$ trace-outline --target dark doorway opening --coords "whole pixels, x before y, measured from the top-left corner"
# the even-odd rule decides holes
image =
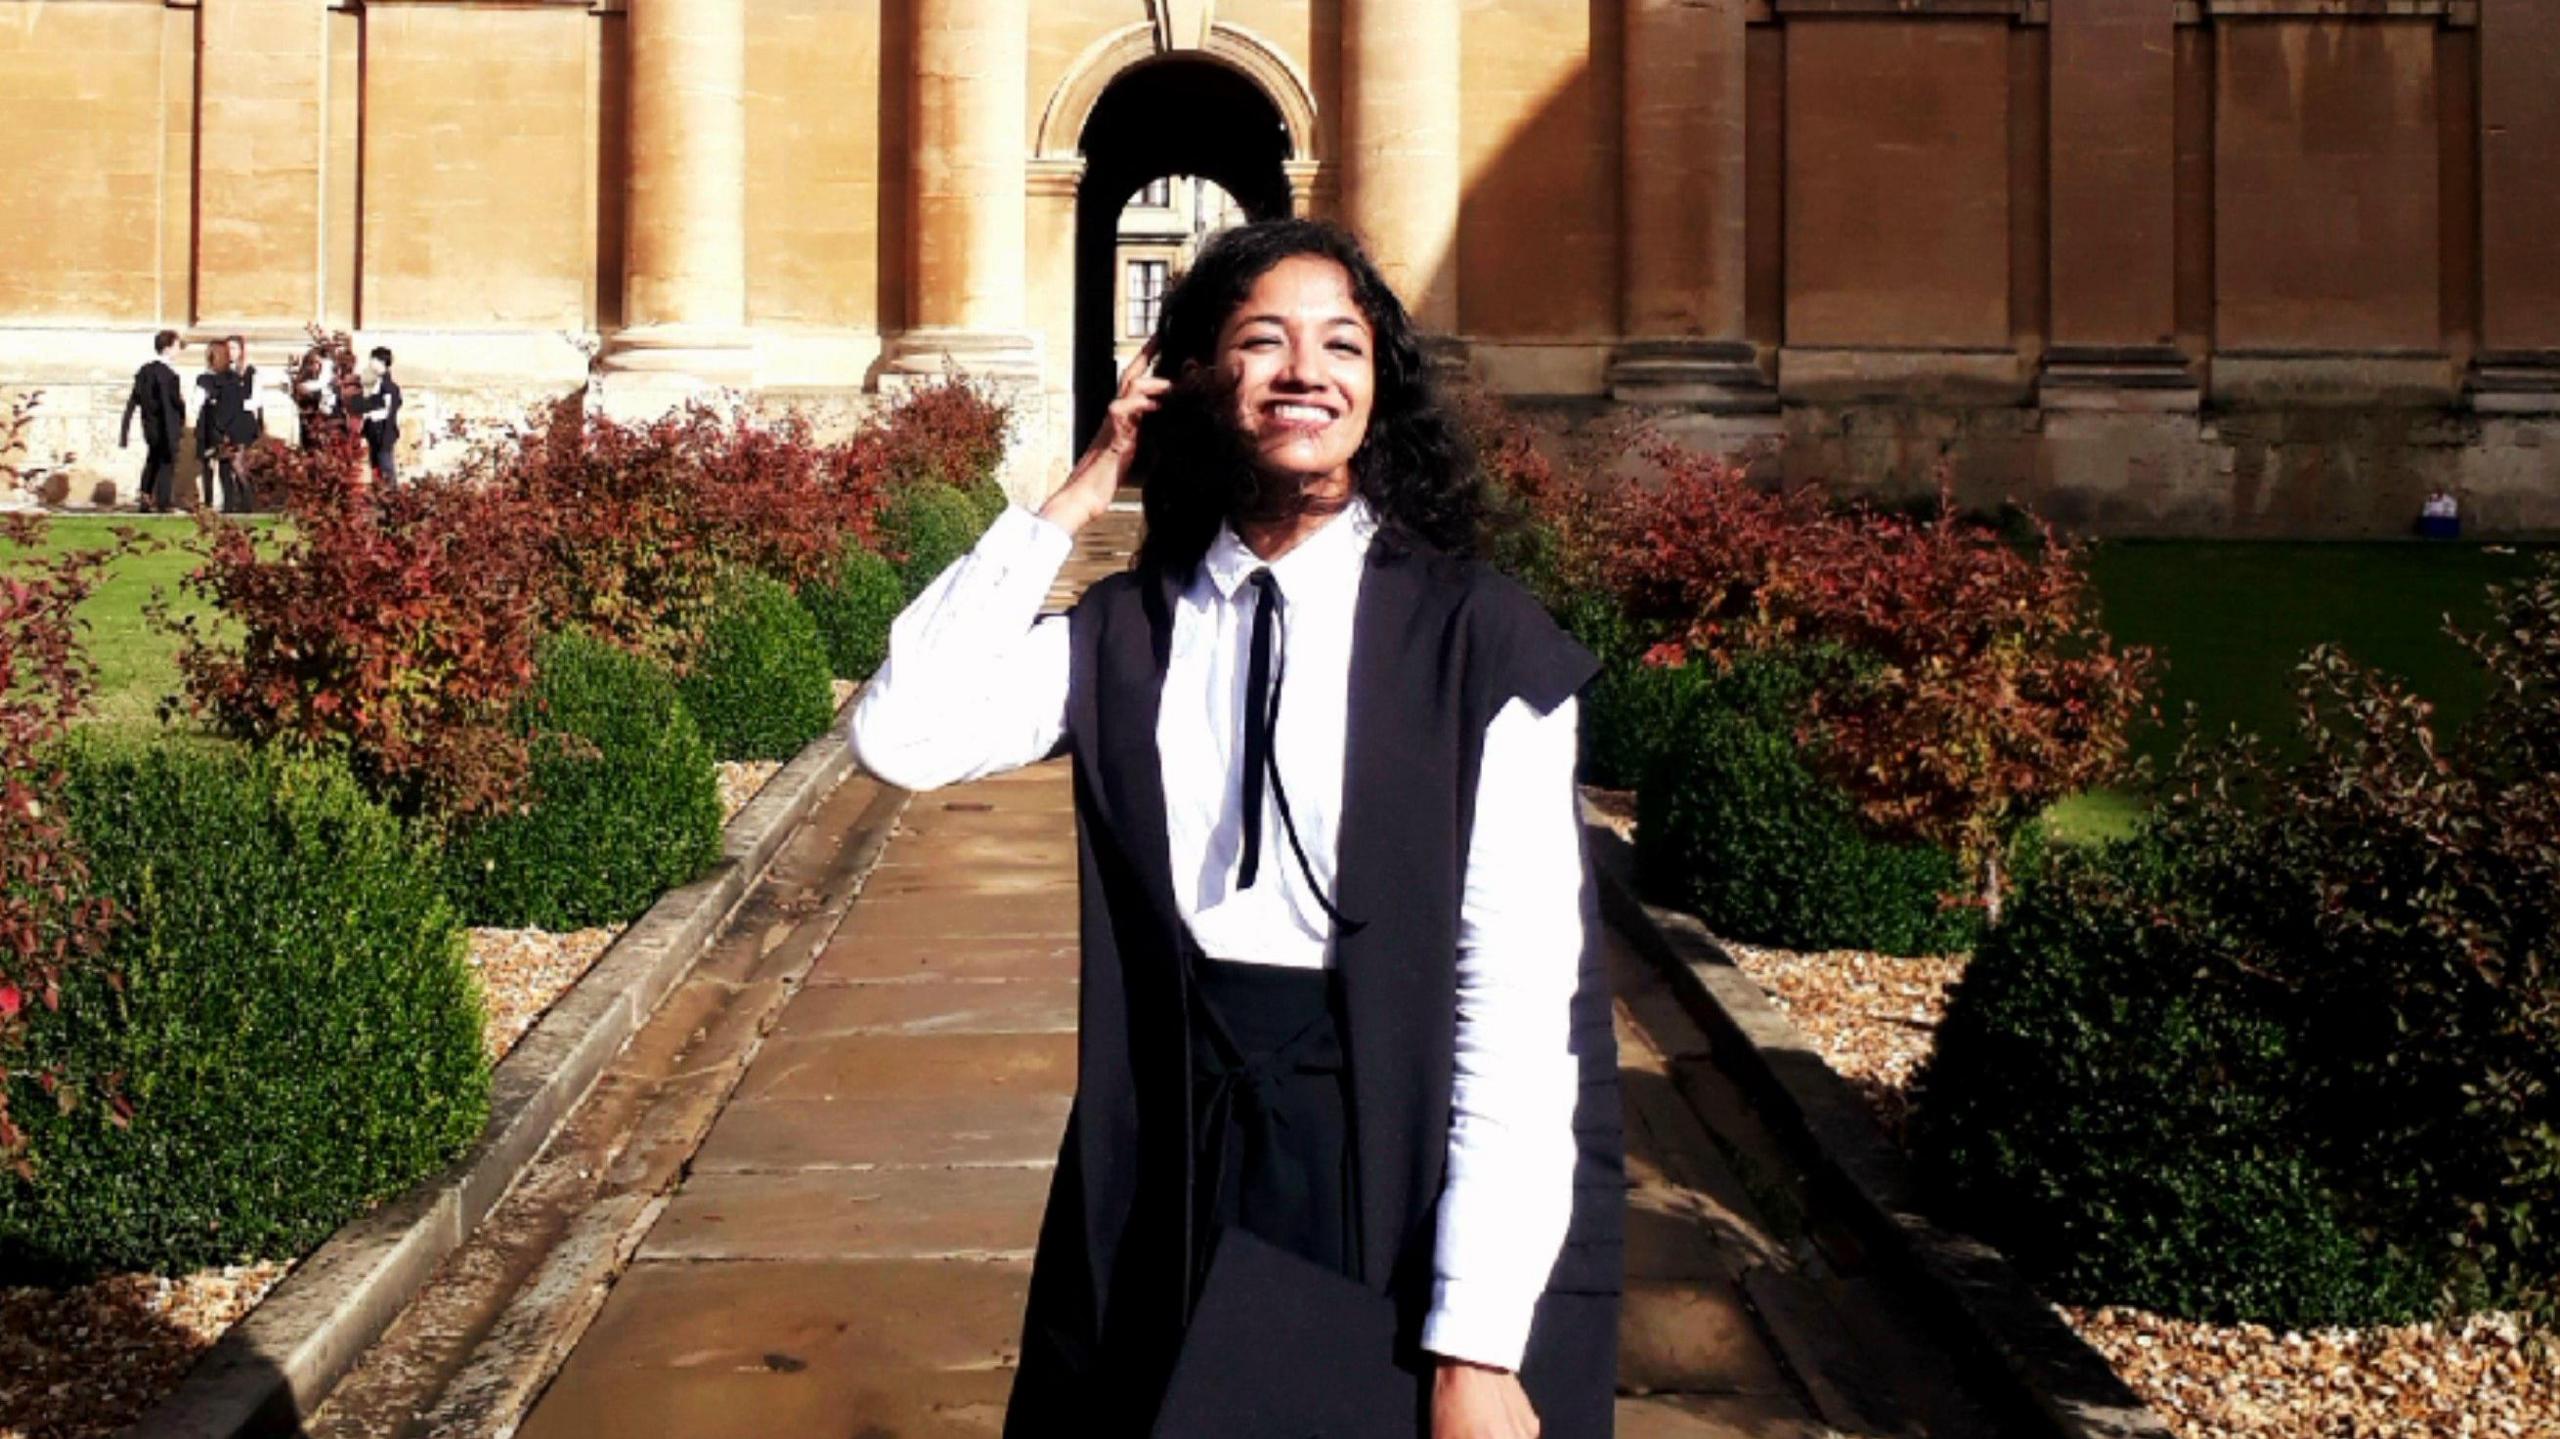
[[[1115,390],[1114,342],[1123,318],[1114,302],[1116,241],[1122,210],[1143,185],[1178,174],[1206,178],[1229,192],[1252,220],[1284,216],[1292,208],[1283,162],[1291,156],[1289,133],[1276,107],[1249,78],[1218,63],[1194,59],[1168,59],[1135,67],[1111,83],[1086,121],[1079,143],[1087,163],[1077,197],[1074,346],[1075,448],[1079,453],[1097,428]]]

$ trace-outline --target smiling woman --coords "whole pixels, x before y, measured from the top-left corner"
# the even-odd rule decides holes
[[[1176,289],[1084,458],[1038,511],[1011,509],[901,613],[850,724],[862,763],[891,784],[934,788],[1067,753],[1074,762],[1083,876],[1079,1089],[1040,1235],[1006,1433],[1013,1439],[1107,1431],[1243,1439],[1322,1432],[1350,1439],[1581,1439],[1611,1432],[1624,1182],[1614,1044],[1574,801],[1575,693],[1597,667],[1518,586],[1471,558],[1482,504],[1476,472],[1435,398],[1413,321],[1352,238],[1316,222],[1275,219],[1216,238]],[[1093,585],[1067,616],[1038,613],[1071,542],[1139,470],[1148,529],[1135,568]]]
[[[1162,396],[1130,458],[1130,481],[1141,488],[1148,525],[1140,562],[1187,570],[1231,516],[1248,536],[1286,546],[1293,524],[1341,511],[1356,493],[1389,525],[1453,555],[1472,554],[1484,503],[1471,458],[1433,390],[1418,328],[1355,240],[1337,228],[1311,221],[1281,220],[1238,227],[1211,244],[1166,302],[1161,325],[1147,352]]]

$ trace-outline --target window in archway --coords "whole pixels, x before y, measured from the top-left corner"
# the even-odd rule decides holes
[[[1169,262],[1161,259],[1141,259],[1127,262],[1124,282],[1127,298],[1124,337],[1140,339],[1152,334],[1158,322],[1164,293],[1168,285]]]
[[[1114,347],[1117,362],[1123,366],[1157,324],[1164,295],[1210,237],[1249,218],[1246,208],[1225,188],[1204,177],[1174,174],[1146,182],[1133,192],[1119,214],[1114,246],[1119,318]]]

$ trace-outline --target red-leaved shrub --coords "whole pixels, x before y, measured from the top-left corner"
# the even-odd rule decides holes
[[[1831,502],[1815,487],[1760,488],[1733,462],[1654,440],[1642,452],[1659,479],[1602,486],[1549,477],[1522,489],[1563,585],[1604,592],[1655,664],[1697,657],[1721,666],[1746,653],[1807,647],[1848,656],[1848,663],[1820,667],[1797,732],[1808,759],[1880,834],[1950,846],[1985,879],[1985,895],[1997,905],[2000,849],[2019,825],[2052,802],[2113,777],[2125,759],[2127,730],[2143,709],[2150,654],[2116,646],[2101,625],[2081,549],[2039,524],[2033,544],[2013,544],[1995,529],[1960,516],[1943,493],[1936,513],[1917,517]]]
[[[343,745],[358,776],[404,812],[467,816],[512,798],[527,768],[523,741],[507,722],[508,708],[530,682],[553,515],[517,492],[448,480],[370,488],[360,448],[342,436],[306,455],[284,450],[267,470],[293,522],[265,537],[209,513],[199,516],[209,556],[186,582],[240,632],[234,643],[194,617],[163,621],[180,633],[181,703],[225,732],[253,741]]]
[[[587,413],[565,400],[541,412],[524,429],[484,442],[462,469],[472,482],[513,495],[546,516],[543,611],[551,627],[587,629],[627,648],[681,663],[726,565],[745,565],[798,585],[828,576],[847,538],[868,539],[883,495],[884,477],[875,449],[858,441],[820,445],[796,416],[763,425],[700,402],[641,425]]]
[[[869,450],[890,484],[940,483],[967,492],[992,480],[1005,454],[1008,407],[991,392],[965,378],[953,377],[911,390],[874,418],[855,443]]]
[[[1985,526],[1961,519],[1943,493],[1937,515],[1910,519],[1854,508],[1815,530],[1811,554],[1776,575],[1768,608],[1820,642],[1839,644],[1862,660],[1839,685],[1816,687],[1811,718],[1821,735],[1815,761],[1880,829],[1948,844],[1974,865],[1996,866],[2005,840],[2022,823],[2062,797],[2109,781],[2125,762],[2128,729],[2144,711],[2150,652],[2118,648],[2099,621],[2095,594],[2079,548],[2038,522],[2036,544],[2020,548]],[[1991,869],[1989,894],[1997,901],[2001,877]]]
[[[76,612],[110,562],[138,542],[128,533],[114,546],[37,558],[48,524],[34,515],[0,519],[0,538],[19,552],[0,575],[0,1158],[24,1171],[23,1134],[8,1114],[9,1058],[19,1043],[27,1004],[58,1008],[66,971],[103,950],[114,907],[87,893],[88,872],[58,802],[64,778],[53,749],[88,706],[95,692],[95,667],[82,642]],[[60,1095],[66,1075],[38,1074],[39,1086]],[[107,1101],[120,1116],[125,1102],[113,1092],[113,1076],[103,1076]]]

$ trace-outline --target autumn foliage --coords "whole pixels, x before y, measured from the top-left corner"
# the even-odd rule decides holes
[[[44,542],[46,522],[32,515],[0,521],[0,536],[23,556],[0,571],[0,1159],[22,1165],[23,1135],[8,1113],[9,1057],[17,1048],[29,1004],[57,1008],[68,971],[101,953],[114,917],[112,905],[87,893],[88,870],[63,815],[60,797],[65,780],[55,747],[95,695],[95,669],[81,642],[77,608],[130,537],[113,547],[28,558]],[[67,1076],[42,1072],[35,1077],[41,1090],[58,1093]],[[121,1108],[123,1100],[110,1092],[104,1101]]]
[[[184,707],[242,740],[342,746],[365,783],[406,812],[464,819],[515,802],[528,770],[526,737],[509,710],[532,682],[539,635],[580,630],[683,670],[692,660],[726,572],[760,571],[795,587],[833,580],[847,542],[870,543],[890,484],[891,455],[935,473],[983,474],[1002,449],[1003,412],[958,384],[924,390],[845,440],[821,443],[797,416],[766,422],[700,402],[649,423],[624,423],[561,401],[519,426],[482,435],[453,475],[385,488],[371,485],[355,445],[341,439],[306,453],[280,449],[263,483],[279,486],[291,522],[266,539],[213,515],[200,516],[210,556],[189,582],[223,621],[180,621]]]
[[[2039,524],[2027,545],[1958,513],[1944,495],[1934,513],[1914,516],[1832,501],[1814,487],[1770,488],[1753,483],[1740,464],[1654,439],[1639,450],[1654,478],[1603,484],[1557,470],[1498,431],[1485,453],[1535,539],[1509,541],[1515,552],[1540,554],[1554,589],[1605,595],[1652,665],[1702,662],[1721,669],[1750,653],[1816,650],[1845,658],[1818,668],[1796,734],[1809,763],[1846,794],[1877,833],[1949,846],[1995,883],[2000,846],[2019,824],[2055,800],[2108,779],[2124,761],[2127,730],[2142,711],[2149,655],[2115,646],[2101,625],[2081,549]]]
[[[385,488],[366,486],[360,448],[341,436],[316,451],[277,462],[291,524],[266,536],[208,513],[198,515],[209,557],[187,582],[226,623],[195,617],[170,621],[180,633],[181,704],[225,733],[253,742],[344,748],[359,779],[406,811],[465,815],[511,798],[528,765],[523,737],[506,722],[509,707],[531,681],[554,516],[522,493],[440,480]]]

